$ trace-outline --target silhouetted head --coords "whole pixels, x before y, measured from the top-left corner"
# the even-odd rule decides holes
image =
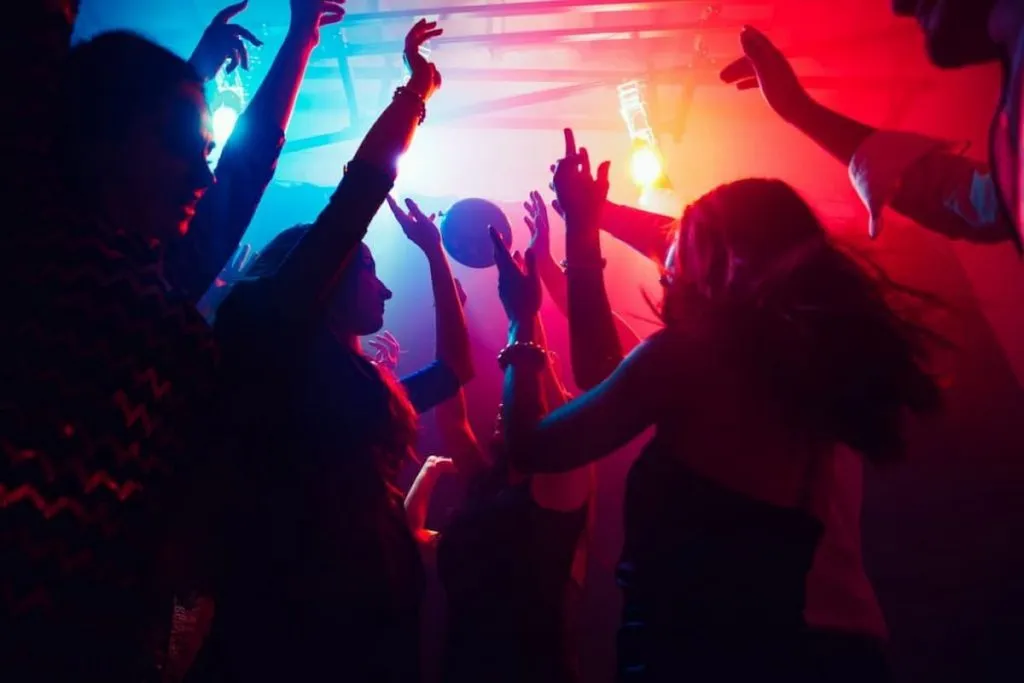
[[[214,180],[207,161],[212,145],[210,118],[201,80],[187,61],[144,38],[131,33],[118,31],[102,34],[71,49],[64,86],[60,143],[69,182],[92,207],[120,227],[161,241],[184,235],[200,198]]]
[[[810,207],[789,185],[777,180],[750,179],[722,185],[686,208],[675,243],[669,253],[663,277],[664,296],[661,314],[666,325],[701,325],[735,355],[734,361],[748,372],[752,381],[783,405],[794,427],[824,441],[846,443],[873,458],[884,459],[901,455],[902,410],[928,411],[938,406],[938,387],[922,367],[924,330],[898,316],[889,305],[886,290],[897,286],[867,273],[852,257],[835,245]]]
[[[997,0],[893,0],[893,10],[899,16],[915,18],[924,32],[927,50],[932,63],[942,68],[956,68],[991,61],[998,57],[999,52],[988,31],[989,16]]]
[[[333,331],[341,337],[358,337],[376,333],[383,328],[385,304],[394,295],[378,278],[372,253],[365,243],[360,243],[341,276],[337,288],[331,297],[328,312],[328,322]],[[279,233],[263,250],[247,272],[250,277],[259,277],[275,272],[285,260],[290,252],[309,231],[311,225],[298,225]]]

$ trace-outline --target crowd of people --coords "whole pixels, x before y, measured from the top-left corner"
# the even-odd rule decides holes
[[[443,81],[420,48],[443,29],[422,19],[407,32],[403,54],[409,76],[364,136],[332,197],[313,223],[284,228],[258,255],[233,255],[272,178],[299,89],[321,28],[344,19],[341,0],[291,0],[288,34],[212,172],[210,114],[202,87],[222,68],[245,68],[252,34],[234,22],[245,1],[216,15],[189,61],[133,33],[114,31],[71,45],[78,0],[31,0],[0,43],[11,98],[0,144],[8,160],[0,184],[9,216],[0,238],[0,297],[5,313],[0,373],[0,655],[4,680],[93,682],[302,680],[569,683],[580,678],[570,628],[582,578],[596,463],[651,427],[655,434],[630,470],[624,508],[625,540],[617,576],[625,600],[618,642],[618,681],[697,680],[887,681],[884,622],[860,559],[856,522],[861,491],[840,491],[837,469],[899,460],[906,416],[938,412],[942,393],[927,367],[933,335],[906,312],[907,291],[836,243],[804,199],[782,180],[742,178],[710,191],[673,219],[608,203],[609,163],[595,165],[569,128],[550,181],[565,228],[565,262],[554,263],[547,207],[538,192],[525,205],[532,241],[521,254],[490,232],[510,334],[497,359],[505,384],[493,434],[477,435],[469,425],[463,389],[475,376],[463,301],[433,216],[390,197],[399,166]],[[1021,3],[1008,0],[893,1],[898,14],[917,15],[940,67],[1002,60],[1007,90],[993,129],[993,174],[939,140],[873,129],[816,104],[770,39],[750,27],[740,37],[744,56],[724,70],[722,80],[762,92],[771,108],[846,165],[871,214],[874,234],[885,204],[943,235],[985,242],[1020,240],[1024,230],[1019,182]],[[365,352],[360,339],[380,332],[389,292],[363,239],[384,203],[428,262],[435,311],[436,361],[408,377],[395,376],[395,340],[384,334]],[[658,331],[642,340],[611,311],[603,273],[602,229],[658,262],[662,275]],[[571,373],[582,395],[569,396],[548,346],[539,312],[545,290],[569,320]],[[399,470],[416,459],[417,416],[435,409],[447,457],[427,457],[408,492],[399,487]],[[174,610],[199,598],[208,624],[187,662],[170,642]],[[444,474],[460,480],[461,504],[443,529],[426,525],[431,491]],[[424,641],[443,631],[435,667],[424,667]],[[235,285],[218,280],[226,265]]]

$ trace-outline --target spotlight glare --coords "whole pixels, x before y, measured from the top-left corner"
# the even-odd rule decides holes
[[[663,174],[661,161],[657,153],[648,146],[642,146],[634,149],[630,162],[630,173],[635,183],[642,187],[649,187],[659,180]]]
[[[226,105],[222,105],[217,108],[212,117],[212,123],[214,139],[218,147],[223,146],[231,134],[236,124],[239,117],[239,112],[235,109]]]

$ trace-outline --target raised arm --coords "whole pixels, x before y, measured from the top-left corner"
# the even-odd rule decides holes
[[[364,138],[335,193],[308,233],[294,250],[275,276],[275,295],[279,305],[297,322],[316,320],[322,313],[324,306],[349,258],[364,236],[372,219],[390,191],[397,173],[397,160],[407,150],[417,127],[425,117],[425,104],[440,86],[441,79],[437,69],[420,54],[419,49],[430,38],[440,35],[435,23],[420,20],[406,36],[404,56],[411,72],[409,84],[398,89],[392,102],[378,118]]]
[[[407,237],[422,250],[428,261],[434,298],[436,361],[433,365],[403,382],[416,409],[420,412],[425,412],[450,398],[465,384],[473,378],[474,372],[468,331],[458,291],[449,262],[441,245],[441,235],[434,222],[434,216],[426,216],[411,199],[405,200],[408,211],[402,209],[389,195],[387,201],[392,212]]]
[[[878,130],[818,104],[803,88],[788,60],[768,38],[749,26],[741,33],[741,43],[745,56],[725,67],[721,78],[743,90],[759,88],[771,108],[784,120],[799,130],[850,170],[851,180],[871,214],[871,234],[877,236],[881,211],[887,205],[927,229],[952,238],[981,242],[1010,240],[1014,234],[1011,224],[999,209],[991,177],[984,165],[963,157],[949,143],[913,134]]]
[[[599,228],[603,206],[607,196],[609,163],[605,162],[598,168],[596,181],[591,175],[589,158],[585,149],[576,150],[574,137],[571,130],[565,129],[565,156],[556,166],[553,184],[566,220],[566,273],[568,284],[570,344],[573,375],[578,386],[585,390],[594,387],[610,374],[622,359],[623,355],[603,276],[604,261],[601,251]]]
[[[520,470],[533,473],[564,473],[587,465],[615,451],[654,422],[660,410],[659,390],[665,383],[655,364],[662,333],[658,333],[643,343],[597,388],[542,418],[544,411],[542,375],[548,362],[547,353],[534,343],[536,332],[534,321],[540,304],[539,276],[528,251],[525,271],[516,265],[497,235],[492,234],[499,275],[499,291],[510,322],[509,344],[498,358],[505,370],[502,414],[505,440],[512,463]]]
[[[201,200],[186,236],[169,248],[166,262],[168,279],[196,302],[209,289],[245,233],[274,174],[284,141],[284,137],[311,54],[318,41],[320,27],[340,21],[344,12],[341,2],[318,0],[292,0],[290,25],[280,49],[247,108],[238,121],[218,161],[215,184]],[[212,80],[226,61],[228,74],[237,67],[248,68],[248,57],[243,40],[258,46],[262,44],[250,31],[229,21],[247,6],[247,1],[222,9],[207,28],[190,60],[205,80]]]
[[[532,191],[529,200],[523,204],[527,215],[523,218],[531,234],[530,248],[533,252],[542,283],[555,305],[564,316],[569,317],[569,304],[567,278],[565,273],[554,260],[550,248],[550,224],[545,203],[539,192]],[[631,349],[639,343],[640,339],[633,329],[623,320],[621,316],[613,311],[612,313],[621,347],[625,349]],[[606,202],[602,226],[606,224],[611,204]],[[658,216],[660,226],[670,219]]]

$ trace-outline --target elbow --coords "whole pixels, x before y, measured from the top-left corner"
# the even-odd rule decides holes
[[[470,383],[476,376],[476,370],[471,358],[467,353],[466,357],[455,362],[443,361],[453,375],[460,389]]]

